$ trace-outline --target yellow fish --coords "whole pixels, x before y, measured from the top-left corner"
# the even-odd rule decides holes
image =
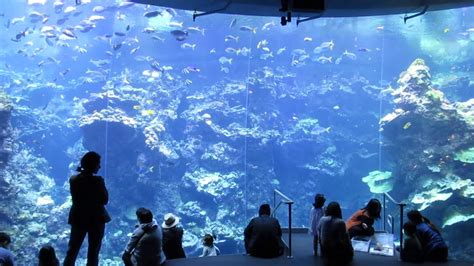
[[[155,111],[150,109],[142,111],[142,115],[146,116],[150,116],[155,114]]]
[[[145,103],[149,104],[153,104],[155,102],[153,100],[149,99],[145,101],[147,102]]]
[[[141,106],[139,105],[134,105],[133,108],[135,110],[140,110],[141,108]]]
[[[445,28],[443,31],[445,33],[447,33],[451,30],[449,28]]]
[[[407,130],[405,129],[407,129],[412,125],[411,122],[408,122],[403,126],[403,129]]]

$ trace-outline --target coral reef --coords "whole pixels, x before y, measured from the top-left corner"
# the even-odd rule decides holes
[[[474,133],[473,115],[471,107],[473,101],[461,102],[451,102],[440,89],[435,88],[431,81],[431,75],[428,68],[423,60],[417,59],[399,76],[398,87],[392,93],[395,109],[380,120],[384,142],[383,149],[389,154],[394,166],[395,175],[403,178],[396,179],[393,192],[401,198],[408,198],[413,207],[424,211],[424,215],[433,220],[435,224],[439,224],[448,229],[445,237],[450,241],[456,239],[456,231],[464,228],[464,222],[472,220],[474,198],[472,194],[473,187],[472,174],[473,153],[472,148],[474,144],[472,137]],[[402,189],[407,185],[411,186],[413,190],[407,194],[407,190]]]
[[[370,191],[377,194],[380,193],[390,192],[393,188],[393,184],[392,173],[388,171],[384,172],[380,171],[376,170],[378,171],[373,171],[369,173],[369,175],[362,178],[362,181],[367,184],[370,188]]]

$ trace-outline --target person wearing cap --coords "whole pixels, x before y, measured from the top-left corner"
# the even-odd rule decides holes
[[[313,205],[310,212],[309,234],[313,236],[313,255],[317,256],[318,252],[318,230],[317,230],[320,219],[324,216],[324,204],[326,200],[323,194],[316,194]]]
[[[172,214],[173,213],[169,213],[164,216],[164,220],[162,224],[163,232],[163,251],[167,259],[168,260],[180,258],[186,258],[184,250],[182,246],[183,232],[183,228],[178,226],[179,222],[179,218]]]
[[[148,209],[142,207],[137,209],[136,213],[139,224],[133,232],[122,256],[125,266],[140,266],[142,265],[157,266],[165,262],[166,258],[162,250],[162,231],[156,220],[153,217],[152,212]]]
[[[276,218],[270,216],[271,212],[269,204],[261,204],[259,211],[259,216],[252,219],[249,223],[244,232],[244,243],[247,254],[257,257],[266,258],[272,258],[280,256],[283,254],[283,244],[281,239],[282,231],[279,222]]]

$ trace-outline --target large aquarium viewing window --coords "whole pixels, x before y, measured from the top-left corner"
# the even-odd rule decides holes
[[[183,243],[188,258],[200,256],[203,235],[214,234],[222,254],[244,253],[243,230],[263,202],[272,204],[274,188],[293,199],[293,227],[309,227],[309,213],[316,193],[323,193],[328,201],[340,202],[344,221],[373,198],[383,199],[384,192],[407,205],[405,210],[418,209],[440,228],[449,248],[449,259],[474,261],[474,16],[474,7],[431,12],[404,22],[402,15],[349,18],[323,18],[280,26],[280,17],[266,17],[214,14],[193,19],[193,12],[112,0],[82,0],[78,6],[73,0],[11,0],[0,5],[0,231],[8,232],[12,238],[12,249],[20,265],[34,265],[39,246],[50,243],[54,246],[60,259],[64,258],[69,237],[68,215],[71,204],[68,180],[75,172],[83,153],[96,150],[103,158],[99,174],[104,177],[110,196],[107,208],[113,220],[107,224],[101,251],[101,263],[118,263],[136,222],[135,210],[139,207],[151,208],[160,225],[166,212],[178,216],[185,233]],[[399,230],[399,208],[388,202],[385,214],[394,217],[394,232]],[[288,225],[288,212],[282,207],[276,214],[284,228]],[[385,229],[382,218],[376,224],[376,229]],[[79,257],[86,258],[84,246]]]

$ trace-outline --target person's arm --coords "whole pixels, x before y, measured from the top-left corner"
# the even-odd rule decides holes
[[[309,224],[309,228],[308,232],[309,234],[313,234],[312,229],[313,226],[314,212],[315,211],[314,206],[310,211]]]
[[[104,179],[101,177],[99,177],[100,195],[101,196],[100,199],[102,205],[104,205],[108,204],[109,198],[108,192],[106,187],[105,184]]]
[[[208,256],[209,252],[208,253],[208,248],[205,246],[203,246],[203,251],[201,255],[199,256],[202,257]]]
[[[80,197],[79,189],[78,188],[76,182],[77,176],[72,176],[69,181],[70,187],[70,191],[72,199],[72,203],[74,204],[77,204]]]
[[[139,241],[145,232],[139,227],[133,232],[133,233],[129,241],[126,246],[125,251],[126,252],[130,254],[132,253]]]
[[[277,228],[277,234],[281,239],[282,235],[282,230],[278,220],[276,220]]]

